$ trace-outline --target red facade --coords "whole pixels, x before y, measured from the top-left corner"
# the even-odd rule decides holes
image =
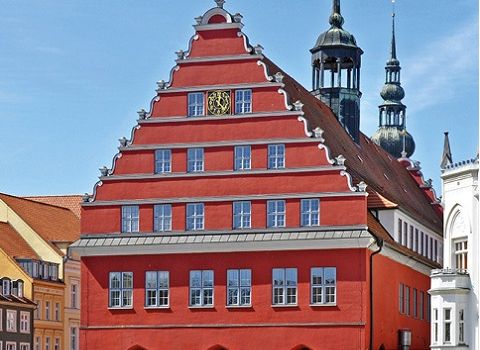
[[[429,328],[425,310],[423,319],[399,312],[399,286],[403,284],[424,294],[429,288],[429,276],[407,265],[406,253],[399,250],[389,255],[386,248],[371,260],[371,254],[379,249],[377,242],[389,239],[388,234],[369,225],[368,194],[359,182],[358,169],[351,170],[338,160],[323,137],[331,142],[349,143],[335,147],[355,148],[355,144],[335,122],[333,115],[318,102],[302,100],[304,107],[289,95],[290,77],[285,81],[258,49],[250,47],[238,19],[218,7],[207,12],[198,24],[188,53],[180,53],[169,84],[161,85],[148,113],[140,117],[131,139],[122,143],[112,169],[103,174],[92,198],[82,208],[82,237],[76,248],[82,256],[82,316],[81,349],[129,349],[138,346],[148,349],[354,349],[380,348],[393,349],[398,347],[398,329],[412,330],[412,349],[428,348]],[[249,301],[241,305],[229,305],[227,269],[249,270]],[[168,272],[168,286],[159,286],[160,275],[156,275],[155,302],[161,293],[169,294],[161,306],[152,307],[147,300],[147,271]],[[208,100],[211,92],[228,91],[231,107],[209,116]],[[192,302],[192,271],[209,271],[201,282],[202,306]],[[249,170],[235,170],[236,146],[250,146]],[[203,98],[202,115],[189,117],[189,96],[199,92]],[[189,170],[189,149],[203,149],[201,171]],[[238,90],[251,90],[251,109],[238,114]],[[242,228],[234,228],[235,214],[234,203],[249,202]],[[159,172],[157,150],[169,150],[168,171]],[[281,165],[272,167],[272,152],[268,145],[283,145]],[[284,285],[275,290],[274,273],[285,273]],[[324,136],[307,117],[322,118]],[[168,215],[155,213],[155,205],[168,205]],[[172,221],[160,233],[159,217]],[[309,215],[301,200],[314,199]],[[202,206],[194,215],[186,208],[194,203]],[[322,300],[314,300],[313,291],[318,283]],[[284,203],[272,210],[271,200]],[[314,278],[314,273],[325,273],[320,281]],[[334,278],[327,278],[327,270],[336,272]],[[399,169],[409,175],[401,165],[395,164]],[[373,341],[370,328],[373,320]],[[385,158],[384,151],[375,150]]]

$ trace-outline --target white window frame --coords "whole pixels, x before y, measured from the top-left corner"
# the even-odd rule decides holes
[[[465,344],[465,313],[464,309],[459,309],[458,312],[458,343],[461,344]]]
[[[214,303],[214,270],[191,270],[189,276],[189,307],[213,307]]]
[[[54,350],[60,350],[60,338],[56,337],[55,336],[54,346]]]
[[[23,342],[19,344],[20,348],[20,350],[30,350],[30,344],[28,343],[23,343]]]
[[[78,350],[78,328],[76,327],[70,327],[70,350]]]
[[[235,114],[248,114],[252,112],[252,104],[253,94],[251,89],[244,89],[240,90],[235,90]]]
[[[232,207],[233,213],[233,229],[251,229],[251,201],[237,201],[233,203]]]
[[[35,350],[39,350],[41,349],[41,345],[42,341],[40,336],[35,336],[35,340],[34,344]]]
[[[0,331],[4,330],[3,329],[3,310],[4,309],[0,308]],[[1,350],[1,347],[0,349]]]
[[[50,350],[50,339],[52,339],[48,336],[46,337],[45,338],[45,350]]]
[[[286,149],[284,144],[271,144],[269,145],[268,146],[268,169],[284,169],[285,167]]]
[[[444,324],[443,328],[444,332],[444,343],[448,344],[452,343],[452,309],[450,308],[444,308],[443,311],[443,318]]]
[[[20,333],[29,334],[30,332],[30,312],[24,311],[20,311]]]
[[[11,283],[10,279],[7,278],[2,280],[2,294],[5,295],[10,295],[11,291]]]
[[[7,309],[6,312],[6,332],[17,332],[17,310],[11,310]]]
[[[336,305],[336,267],[312,267],[310,271],[310,301],[311,305]],[[325,277],[327,272],[331,276],[333,271],[333,284],[331,281],[327,281]]]
[[[234,306],[242,306],[247,307],[251,306],[252,296],[252,273],[251,269],[227,269],[227,294],[226,298],[227,302],[227,306],[231,307]]]
[[[109,272],[109,308],[133,308],[133,272]],[[116,284],[118,280],[118,285],[112,286],[114,277],[118,277],[117,278]],[[114,297],[114,293],[117,294],[118,292],[118,297],[119,301],[114,303],[113,304],[113,300],[117,300],[117,296]]]
[[[61,315],[60,308],[60,303],[56,302],[55,301],[54,308],[54,317],[55,315],[54,320],[56,321],[60,321],[61,319],[60,320]]]
[[[154,232],[166,232],[172,230],[172,204],[158,204],[154,206]]]
[[[306,227],[313,227],[320,226],[320,200],[317,198],[313,198],[309,199],[301,199],[301,226]]]
[[[268,200],[267,203],[267,228],[275,228],[286,227],[286,200]]]
[[[468,239],[467,237],[464,237],[453,240],[453,246],[454,264],[455,268],[460,269],[467,269],[468,267]]]
[[[187,116],[189,117],[204,116],[205,114],[205,93],[203,92],[191,92],[193,93],[188,93],[187,98]]]
[[[204,203],[187,203],[186,208],[186,231],[195,231],[204,230],[205,224],[205,208]]]
[[[199,172],[203,172],[204,170],[204,161],[205,157],[203,148],[188,148],[187,151],[187,171],[188,173]]]
[[[139,232],[140,218],[140,209],[138,205],[125,205],[121,207],[121,227],[122,233],[126,233]]]
[[[77,282],[72,282],[70,288],[70,304],[71,308],[76,309],[78,308],[78,291],[79,283]]]
[[[6,341],[5,344],[5,350],[16,350],[16,347],[17,343],[15,342]]]
[[[272,268],[272,306],[294,306],[298,305],[298,277],[297,268]],[[288,279],[292,278],[292,280]]]
[[[155,173],[158,174],[171,173],[172,169],[172,151],[169,149],[157,149],[155,152]]]
[[[439,324],[438,309],[436,308],[433,309],[432,329],[432,344],[437,344],[439,340]]]
[[[234,149],[234,170],[236,171],[251,170],[251,146],[247,145],[244,145],[240,146],[235,146]]]
[[[45,301],[45,320],[51,320],[51,316],[50,301]]]
[[[170,284],[169,271],[145,271],[145,308],[168,308],[169,304],[170,290],[169,292]],[[150,279],[154,276],[154,280]]]

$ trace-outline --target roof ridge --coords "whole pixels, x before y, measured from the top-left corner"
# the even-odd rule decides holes
[[[0,199],[2,199],[1,197],[4,196],[5,196],[23,201],[26,201],[32,203],[46,206],[68,211],[73,213],[70,209],[56,205],[46,203],[38,201],[33,200],[28,198],[15,196],[1,192],[0,191]]]

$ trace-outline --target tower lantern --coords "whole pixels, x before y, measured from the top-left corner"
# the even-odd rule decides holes
[[[329,20],[331,27],[319,36],[314,48],[310,50],[312,54],[312,94],[328,105],[332,110],[340,123],[357,143],[358,143],[360,118],[360,78],[361,56],[363,52],[357,45],[354,36],[342,28],[344,21],[340,9],[340,0],[333,0],[333,8]]]

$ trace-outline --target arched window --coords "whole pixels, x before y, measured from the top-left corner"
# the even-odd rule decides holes
[[[470,231],[468,222],[460,207],[458,206],[452,212],[454,213],[451,217],[450,225],[448,225],[448,235],[450,239],[451,254],[451,267],[458,269],[468,269],[468,235]]]
[[[225,347],[218,344],[214,345],[208,348],[207,350],[227,350],[229,349]]]
[[[147,350],[147,349],[139,345],[135,345],[131,347],[126,350]]]

